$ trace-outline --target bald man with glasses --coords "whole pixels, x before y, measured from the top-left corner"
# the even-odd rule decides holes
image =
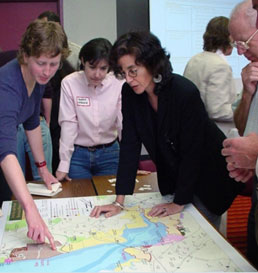
[[[233,44],[237,49],[239,55],[244,55],[250,62],[247,66],[243,68],[241,76],[242,76],[243,88],[242,97],[238,106],[234,114],[234,120],[239,132],[242,137],[231,139],[226,139],[223,143],[223,147],[222,154],[225,156],[228,163],[228,168],[231,177],[238,181],[244,181],[243,170],[248,170],[256,175],[254,180],[254,184],[252,200],[252,206],[249,214],[248,225],[248,237],[247,256],[254,265],[258,268],[258,193],[258,185],[257,181],[258,171],[258,96],[257,88],[258,78],[258,22],[257,16],[258,6],[258,0],[246,0],[235,7],[231,15],[229,26],[230,33],[234,41]]]

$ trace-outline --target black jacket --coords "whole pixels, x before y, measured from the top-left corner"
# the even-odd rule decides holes
[[[142,142],[151,158],[156,163],[159,189],[162,195],[169,194],[175,194],[174,202],[181,205],[192,202],[193,195],[196,194],[210,211],[219,215],[229,208],[235,197],[242,188],[241,184],[230,178],[227,171],[225,158],[221,155],[222,143],[225,137],[215,123],[209,119],[198,90],[194,84],[185,78],[172,73],[172,78],[162,89],[158,95],[158,112],[154,113],[148,101],[146,92],[140,95],[135,94],[128,84],[124,84],[122,91],[122,102],[123,124],[122,139],[120,149],[120,158],[117,176],[116,193],[124,195],[132,194],[134,190],[135,180],[141,149]]]

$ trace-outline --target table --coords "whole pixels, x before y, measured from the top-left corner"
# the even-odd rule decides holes
[[[137,175],[136,179],[137,179],[135,186],[134,193],[153,192],[159,192],[159,190],[157,182],[157,174],[158,173],[154,172],[147,175]],[[92,180],[98,195],[111,195],[115,194],[115,176],[113,175],[109,175],[105,176],[93,176]]]
[[[65,181],[61,182],[62,184],[62,191],[56,195],[52,197],[41,196],[37,195],[32,195],[33,199],[37,199],[56,198],[64,198],[71,197],[90,196],[95,196],[96,192],[92,183],[91,179],[74,179],[71,181]],[[31,181],[28,183],[42,183],[44,182],[35,181]],[[12,200],[16,200],[17,199],[13,196],[12,195]]]
[[[145,236],[149,234],[148,229],[144,230],[141,236],[137,235],[136,240],[143,239],[142,244],[135,248],[129,243],[128,248],[129,258],[138,255],[142,265],[147,266],[146,271],[154,267],[156,271],[164,271],[161,269],[177,269],[178,264],[188,270],[187,264],[192,262],[191,269],[195,266],[197,261],[202,263],[200,269],[204,265],[222,271],[229,269],[233,270],[254,271],[251,265],[229,244],[211,226],[191,204],[186,207],[183,213],[174,220],[170,217],[153,221],[142,216],[142,211],[151,207],[156,203],[161,203],[165,197],[161,196],[159,192],[156,172],[148,175],[138,175],[134,191],[135,195],[126,197],[127,207],[135,206],[139,211],[125,211],[125,215],[119,215],[119,223],[115,218],[111,218],[103,225],[104,218],[88,218],[89,209],[96,205],[110,203],[115,191],[114,182],[115,176],[96,176],[91,179],[75,179],[63,182],[63,191],[52,198],[44,200],[35,200],[40,212],[53,214],[56,210],[62,212],[69,209],[73,212],[79,211],[78,218],[72,218],[60,216],[46,217],[53,221],[50,227],[64,247],[62,251],[67,255],[63,258],[78,257],[64,249],[68,244],[73,250],[78,248],[78,242],[73,240],[68,243],[61,241],[66,237],[69,230],[69,237],[83,239],[82,234],[89,234],[84,239],[86,244],[94,241],[97,233],[98,243],[93,245],[93,249],[99,246],[99,238],[104,242],[108,240],[108,245],[113,242],[117,248],[117,240],[128,233],[120,233],[124,229],[132,229],[132,234],[146,227],[146,220],[152,227],[149,240],[153,243],[146,247]],[[10,241],[8,237],[13,238],[11,232],[15,233],[18,247],[22,252],[26,239],[26,226],[15,224],[14,228],[3,235],[5,231],[5,222],[11,227],[12,222],[8,222],[7,216],[11,202],[4,202],[3,217],[4,221],[0,222],[0,242],[2,237],[6,244]],[[0,271],[13,266],[15,271],[19,271],[16,262],[10,265],[8,260],[0,260]],[[52,252],[49,252],[49,266],[53,269],[58,268],[55,263],[59,258],[52,257]],[[36,272],[35,261],[29,262],[27,259],[26,264],[28,271]],[[79,258],[73,263],[65,263],[65,268],[70,264],[77,265],[78,261],[83,266],[88,266],[87,261]],[[154,234],[164,237],[162,244],[152,242]],[[91,256],[91,251],[84,247],[79,247],[80,252]],[[100,269],[107,269],[103,258],[95,264],[103,267]],[[161,247],[166,248],[166,255],[161,254]],[[46,199],[42,196],[33,196],[34,199]],[[179,252],[182,247],[190,253]],[[195,261],[194,251],[198,251],[197,260]],[[3,249],[0,257],[5,255],[7,250]],[[90,260],[96,258],[95,251]],[[123,244],[121,253],[126,249]],[[163,231],[163,225],[169,227]],[[176,240],[170,245],[169,240]],[[100,247],[99,252],[106,249]],[[140,249],[144,249],[142,253],[138,253]],[[184,232],[187,236],[183,240]],[[130,267],[130,262],[125,264]],[[99,199],[96,195],[102,195]],[[153,228],[157,230],[153,234]],[[208,252],[212,249],[212,255]],[[26,248],[30,249],[29,243]],[[161,262],[162,268],[158,267]],[[112,229],[112,234],[108,233]],[[168,247],[172,251],[167,251]],[[39,253],[35,251],[33,255]],[[198,259],[201,254],[202,259]],[[156,264],[156,259],[160,262]],[[62,197],[71,197],[65,199]],[[152,259],[148,257],[157,257]],[[163,234],[165,232],[170,234]]]
[[[68,198],[52,198],[35,201],[39,211],[44,217],[50,231],[54,236],[58,251],[51,251],[48,244],[34,244],[26,237],[27,229],[23,216],[18,209],[17,205],[9,201],[3,203],[3,215],[0,222],[0,240],[2,244],[0,251],[0,272],[101,272],[105,271],[114,272],[219,272],[225,271],[230,272],[255,272],[254,268],[206,221],[193,205],[188,204],[180,214],[166,217],[148,217],[147,213],[153,205],[165,202],[171,202],[172,196],[163,196],[158,192],[150,192],[146,193],[136,193],[127,197],[125,203],[127,209],[116,216],[108,218],[103,216],[96,218],[89,217],[92,207],[111,203],[114,198],[112,195],[92,196]]]

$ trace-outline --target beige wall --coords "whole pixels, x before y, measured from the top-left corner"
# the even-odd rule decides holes
[[[63,10],[64,28],[69,40],[74,42],[80,45],[84,45],[88,40],[99,37],[107,38],[112,44],[116,39],[117,34],[116,21],[116,0],[63,0]]]

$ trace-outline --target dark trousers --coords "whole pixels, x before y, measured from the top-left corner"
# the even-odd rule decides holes
[[[252,204],[251,209],[249,213],[248,221],[247,234],[247,256],[250,261],[257,269],[258,271],[258,243],[257,245],[255,230],[256,230],[255,223],[255,211],[257,203],[256,189],[257,181],[257,177],[255,177],[254,184],[252,199]]]
[[[0,166],[0,208],[2,205],[3,201],[7,201],[11,200],[12,193],[5,178],[1,168]]]

